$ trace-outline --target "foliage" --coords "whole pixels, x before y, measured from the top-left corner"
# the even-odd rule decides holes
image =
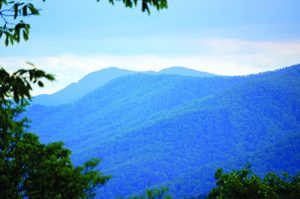
[[[2,24],[0,24],[0,39],[4,36],[4,42],[6,46],[11,45],[15,42],[19,43],[23,37],[26,42],[29,38],[30,24],[25,22],[24,19],[30,16],[35,16],[39,15],[41,10],[34,5],[34,4],[29,2],[25,0],[0,0],[0,21],[2,21]],[[167,8],[167,0],[141,0],[141,8],[143,12],[147,11],[150,15],[150,7],[153,6],[158,10],[162,9]],[[138,5],[139,0],[122,0],[123,4],[127,7],[132,7]],[[107,0],[112,4],[121,0]],[[45,0],[40,1],[45,2]],[[100,0],[97,0],[98,3]]]
[[[30,25],[24,21],[24,18],[30,16],[35,16],[40,14],[39,9],[31,3],[27,3],[29,2],[24,0],[23,1],[13,0],[0,0],[0,17],[2,21],[3,24],[1,24],[0,29],[0,40],[3,35],[5,38],[4,42],[7,47],[10,43],[12,46],[15,42],[19,43],[22,37],[26,42],[29,38],[29,35]],[[44,2],[46,0],[40,0]]]
[[[166,187],[163,187],[159,188],[147,189],[144,194],[143,194],[139,196],[134,196],[127,198],[130,199],[171,199],[173,198],[169,195],[166,195],[166,192],[168,192],[168,188]],[[120,197],[119,199],[121,199]]]
[[[147,11],[149,15],[150,13],[150,6],[153,6],[158,10],[162,9],[167,8],[167,0],[141,0],[141,7],[141,8],[143,12]],[[122,0],[125,6],[131,8],[134,6],[138,6],[137,5],[140,1],[140,0]],[[117,1],[122,1],[120,0],[109,0],[110,3],[113,4]],[[101,0],[97,0],[98,3]]]
[[[13,98],[16,103],[21,103],[21,105],[26,105],[26,102],[28,102],[28,99],[31,99],[30,91],[32,90],[31,82],[33,83],[37,83],[39,87],[43,87],[44,85],[41,79],[45,78],[48,80],[53,81],[54,80],[54,76],[50,74],[48,74],[41,70],[35,69],[37,68],[29,69],[21,69],[15,72],[11,75],[3,68],[0,68],[0,78],[1,84],[0,99],[3,100],[1,103],[6,104],[10,104],[13,102],[6,99]],[[35,66],[31,63],[27,63],[30,65],[34,67]]]
[[[217,199],[217,198],[224,199],[241,199],[239,198],[248,199],[282,199],[295,199],[300,198],[300,173],[294,177],[290,176],[286,173],[281,177],[273,173],[269,173],[262,179],[258,176],[252,173],[250,169],[250,164],[244,166],[241,171],[233,171],[229,173],[223,173],[223,169],[218,169],[215,174],[216,184],[218,186],[210,191],[208,198]]]
[[[24,111],[26,106],[31,98],[30,92],[32,89],[32,84],[38,84],[41,88],[43,85],[43,79],[50,80],[54,80],[53,76],[35,68],[27,70],[23,69],[19,70],[11,75],[2,68],[0,68],[0,83],[1,87],[0,94],[0,187],[0,194],[2,198],[22,198],[26,197],[33,198],[92,198],[95,194],[95,190],[109,179],[111,176],[103,176],[100,172],[93,170],[99,163],[99,159],[93,159],[87,162],[82,166],[74,167],[70,159],[70,151],[63,147],[63,142],[56,142],[48,144],[41,144],[38,137],[32,133],[29,133],[25,130],[28,126],[28,120],[20,115]]]

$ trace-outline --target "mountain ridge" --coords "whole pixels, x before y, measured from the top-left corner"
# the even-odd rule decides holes
[[[161,74],[167,74],[187,76],[202,77],[211,77],[216,76],[209,73],[198,71],[192,69],[181,67],[172,67],[164,69],[158,72],[150,71],[133,71],[119,68],[115,67],[109,67],[88,74],[78,81],[79,82],[69,84],[68,86],[58,91],[53,94],[44,94],[33,97],[33,104],[38,104],[42,105],[55,106],[64,104],[68,103],[72,103],[81,98],[85,95],[99,87],[115,79],[120,77],[139,73],[156,75]]]
[[[103,85],[111,80],[125,75],[129,75],[135,73],[135,72],[123,69],[119,69],[115,67],[111,67],[90,73],[89,74],[85,76],[76,83],[72,83],[66,87],[53,94],[49,95],[42,95],[34,97],[33,102],[33,104],[49,105],[52,106],[73,102],[79,99],[88,93],[100,86]]]
[[[175,198],[195,195],[207,192],[214,185],[213,174],[216,168],[237,169],[249,160],[253,163],[253,169],[262,175],[268,170],[295,172],[300,162],[300,143],[296,142],[300,136],[300,64],[283,69],[255,75],[236,77],[227,77],[219,76],[207,78],[161,74],[157,75],[139,73],[117,78],[96,89],[74,103],[53,107],[34,105],[27,112],[28,116],[32,121],[32,131],[39,133],[42,141],[49,142],[62,139],[73,152],[72,159],[77,165],[92,157],[98,157],[103,159],[100,170],[110,174],[114,177],[103,190],[99,190],[99,195],[109,199],[141,191],[148,187],[158,186],[167,184]],[[283,151],[285,144],[289,144],[287,149]]]

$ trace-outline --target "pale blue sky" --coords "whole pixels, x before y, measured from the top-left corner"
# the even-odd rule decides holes
[[[91,0],[77,0],[49,1],[41,4],[42,9],[41,16],[30,19],[32,26],[29,42],[6,48],[1,43],[0,50],[0,64],[14,70],[27,60],[34,62],[44,69],[56,74],[58,81],[46,92],[52,92],[60,88],[90,72],[112,65],[135,70],[156,70],[175,65],[179,65],[210,72],[229,75],[246,74],[275,69],[300,62],[300,0],[294,0],[169,0],[169,9],[158,12],[154,10],[150,16],[145,13],[141,13],[139,8],[131,9],[125,9],[121,3],[111,6],[104,0],[99,3]]]

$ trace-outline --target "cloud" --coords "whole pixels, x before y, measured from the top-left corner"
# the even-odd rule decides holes
[[[85,56],[73,54],[66,54],[58,56],[20,57],[0,57],[0,66],[4,66],[11,72],[19,68],[24,68],[26,61],[34,62],[40,68],[48,72],[55,74],[57,81],[52,83],[43,90],[36,90],[34,94],[43,93],[51,93],[63,88],[72,82],[76,82],[85,75],[93,71],[111,66],[115,66],[132,70],[142,71],[149,70],[158,70],[172,66],[183,66],[203,71],[225,75],[242,75],[277,69],[282,67],[300,63],[300,41],[267,42],[265,41],[255,41],[213,38],[204,40],[188,40],[188,42],[178,41],[178,45],[185,43],[186,47],[193,49],[192,53],[186,54],[144,54],[142,53],[133,55],[103,54]]]

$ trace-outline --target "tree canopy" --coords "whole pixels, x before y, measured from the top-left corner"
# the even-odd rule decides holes
[[[281,177],[276,174],[272,172],[269,173],[262,179],[258,176],[252,173],[250,169],[250,164],[244,166],[241,170],[237,171],[233,171],[229,173],[223,173],[223,169],[218,169],[215,174],[216,183],[217,187],[211,190],[209,194],[208,199],[214,199],[218,198],[223,199],[260,199],[295,199],[300,198],[300,172],[295,176],[290,176],[286,173]]]
[[[37,135],[25,131],[30,124],[27,118],[21,117],[31,98],[30,92],[33,84],[37,84],[42,88],[44,80],[54,81],[53,76],[35,68],[27,70],[22,69],[12,74],[7,73],[2,67],[0,70],[0,83],[1,87],[0,94],[0,187],[0,194],[2,198],[22,198],[26,197],[33,198],[92,198],[95,194],[95,190],[111,178],[93,169],[101,162],[97,159],[93,159],[87,162],[82,166],[75,167],[70,160],[70,151],[64,147],[62,142],[57,142],[46,144],[40,143]]]
[[[171,196],[165,193],[169,192],[167,187],[159,187],[161,188],[156,188],[148,189],[143,193],[137,196],[133,196],[128,198],[129,199],[172,199],[172,196]],[[118,199],[122,199],[121,197]]]

